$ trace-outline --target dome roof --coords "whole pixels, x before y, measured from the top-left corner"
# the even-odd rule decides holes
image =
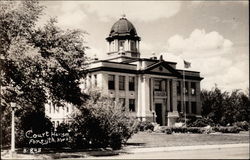
[[[137,34],[136,30],[133,24],[124,17],[126,16],[124,16],[121,18],[116,22],[114,24],[111,29],[109,36],[106,40],[111,39],[119,37],[131,37],[131,38],[133,37],[139,39],[137,38],[141,39],[137,36]]]

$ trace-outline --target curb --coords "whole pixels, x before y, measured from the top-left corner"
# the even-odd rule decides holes
[[[189,146],[167,147],[158,147],[146,148],[142,148],[128,149],[127,152],[132,153],[137,153],[154,152],[171,151],[175,151],[190,150],[195,150],[208,149],[212,149],[229,148],[246,147],[250,148],[248,143],[243,143],[241,144],[230,144],[214,145],[203,145]]]

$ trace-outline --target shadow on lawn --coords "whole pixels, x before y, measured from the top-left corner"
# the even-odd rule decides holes
[[[127,146],[137,146],[135,147],[141,146],[145,146],[147,144],[145,143],[136,143],[130,142],[132,143],[126,143]]]

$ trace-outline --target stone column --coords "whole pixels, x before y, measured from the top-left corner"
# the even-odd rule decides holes
[[[137,112],[137,116],[139,119],[140,120],[141,120],[141,116],[142,102],[142,95],[141,97],[142,93],[142,88],[141,90],[142,86],[141,88],[142,84],[142,75],[138,75],[137,82],[138,86],[137,84],[138,88],[138,95],[137,93],[138,97],[137,107],[138,105],[137,109],[138,107]]]
[[[176,84],[176,80],[173,79],[172,82],[172,98],[171,96],[172,100],[172,103],[173,111],[177,111],[177,93]]]
[[[150,96],[148,95],[150,95],[149,88],[149,79],[147,75],[143,75],[142,77],[141,90],[141,102],[142,106],[141,111],[142,120],[146,120],[147,113],[151,112],[149,111],[150,99],[149,101]]]
[[[167,103],[166,112],[170,111],[170,89],[169,84],[170,86],[169,79],[167,79]]]

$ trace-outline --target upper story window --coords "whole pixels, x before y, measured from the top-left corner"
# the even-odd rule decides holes
[[[108,89],[113,90],[115,89],[115,75],[108,75]]]
[[[125,90],[125,76],[119,76],[119,90]]]
[[[157,79],[154,81],[154,90],[157,91],[162,91],[162,83],[161,85],[162,81]]]
[[[185,90],[184,88],[185,94],[188,94],[188,82],[185,82]]]
[[[129,91],[134,91],[135,89],[135,77],[129,77]]]
[[[178,80],[176,86],[177,84],[177,94],[180,95],[181,93],[181,82],[179,81]]]
[[[195,82],[191,82],[191,93],[192,95],[196,95],[196,83]]]

